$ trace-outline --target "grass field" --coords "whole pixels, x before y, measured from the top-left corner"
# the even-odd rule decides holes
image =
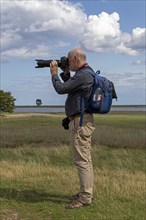
[[[60,114],[8,114],[0,116],[1,124],[1,138],[0,142],[1,146],[0,152],[1,157],[0,166],[1,178],[0,199],[1,211],[0,219],[3,220],[142,220],[146,219],[145,209],[146,202],[145,197],[146,187],[145,182],[146,178],[145,174],[146,170],[145,157],[146,136],[145,117],[144,113],[122,113],[111,113],[107,115],[95,115],[96,128],[92,141],[92,154],[94,169],[95,180],[93,205],[74,210],[68,210],[64,208],[69,201],[69,197],[79,191],[79,184],[76,170],[72,163],[72,153],[69,144],[69,133],[61,128],[61,121],[64,115]]]

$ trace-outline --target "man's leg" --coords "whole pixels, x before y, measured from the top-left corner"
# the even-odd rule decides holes
[[[70,123],[70,137],[71,143],[73,150],[74,164],[76,165],[80,182],[80,191],[79,195],[81,199],[87,203],[91,203],[93,190],[93,171],[91,155],[90,150],[91,152],[91,139],[93,131],[95,130],[93,116],[90,114],[84,114],[83,124],[80,128],[79,123],[80,117],[75,117]]]

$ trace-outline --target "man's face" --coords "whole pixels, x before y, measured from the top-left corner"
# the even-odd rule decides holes
[[[69,63],[69,67],[71,71],[76,71],[78,69],[77,66],[77,62],[76,57],[69,54],[68,57]]]

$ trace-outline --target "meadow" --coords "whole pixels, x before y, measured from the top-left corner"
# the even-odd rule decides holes
[[[95,115],[95,120],[96,128],[92,140],[92,154],[95,180],[94,181],[94,192],[93,205],[73,210],[64,209],[70,200],[70,196],[78,192],[79,188],[79,184],[76,170],[72,162],[72,154],[69,142],[69,131],[64,130],[60,123],[65,116],[62,114],[33,114],[29,113],[23,114],[16,113],[0,115],[1,129],[0,138],[0,171],[1,175],[0,200],[0,219],[3,220],[142,220],[146,219],[145,209],[146,205],[145,194],[146,190],[145,179],[146,168],[145,159],[146,133],[146,120],[144,112],[113,112],[106,115]]]

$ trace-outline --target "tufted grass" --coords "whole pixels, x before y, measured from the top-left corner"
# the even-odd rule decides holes
[[[68,131],[63,130],[61,126],[61,121],[64,115],[60,114],[41,114],[26,114],[22,115],[16,114],[1,116],[1,152],[0,170],[1,176],[0,195],[1,215],[0,219],[5,220],[87,220],[145,220],[145,179],[145,147],[146,143],[145,134],[145,115],[142,113],[133,113],[129,114],[115,113],[113,114],[95,116],[96,128],[92,141],[92,156],[93,160],[95,181],[94,182],[94,197],[92,206],[82,208],[77,210],[68,210],[64,208],[68,204],[70,196],[79,191],[79,184],[75,168],[72,163],[72,153],[69,144]]]

